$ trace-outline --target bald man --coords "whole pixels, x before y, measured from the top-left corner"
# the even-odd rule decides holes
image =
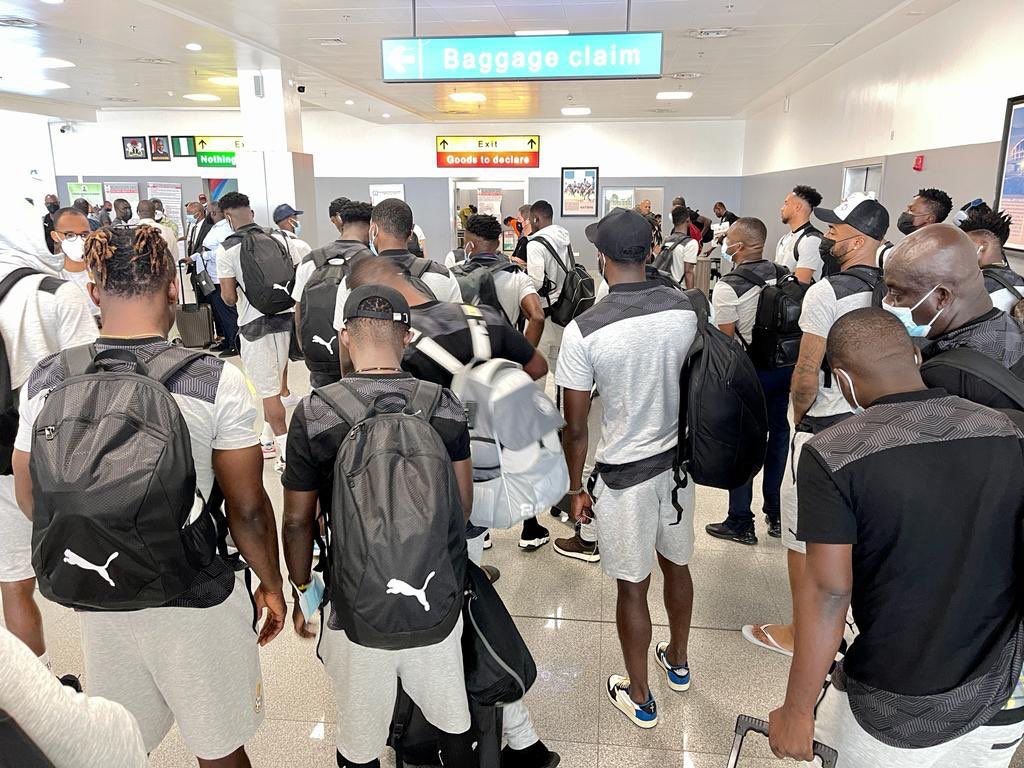
[[[1020,600],[1024,577],[1016,565],[1024,551],[1019,531],[1024,514],[1024,473],[1020,472],[1024,433],[1004,414],[926,386],[918,371],[919,354],[896,317],[876,308],[855,310],[836,321],[828,338],[828,357],[847,402],[859,414],[816,435],[805,446],[798,468],[800,508],[798,536],[807,543],[805,579],[797,601],[796,645],[784,704],[770,715],[770,745],[776,756],[810,760],[812,737],[838,749],[844,768],[918,768],[922,766],[1008,766],[1024,731],[1024,702],[1016,694],[1023,650]],[[836,668],[820,704],[815,707],[844,630],[844,619],[851,604],[860,632]]]
[[[980,376],[939,358],[942,353],[961,348],[971,349],[1000,364],[1019,378],[1024,378],[1024,329],[1019,322],[994,306],[978,264],[977,247],[965,233],[954,225],[932,224],[911,234],[894,249],[888,260],[884,278],[888,291],[882,306],[901,320],[911,336],[924,339],[922,350],[925,361],[932,361],[922,373],[929,387],[939,387],[977,403],[995,408],[1019,408],[1019,404],[996,381],[995,376]]]
[[[156,220],[157,207],[153,200],[140,200],[136,207],[139,218],[138,224],[150,226],[157,228],[161,233],[168,246],[170,251],[176,262],[178,257],[177,237],[177,233],[163,223]]]

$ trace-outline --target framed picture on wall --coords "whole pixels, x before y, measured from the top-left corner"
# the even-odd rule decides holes
[[[599,175],[597,167],[587,168],[563,168],[561,172],[561,217],[596,217],[598,213]]]
[[[608,188],[603,191],[604,203],[603,215],[607,215],[612,209],[619,208],[632,209],[635,205],[635,192],[634,188]]]
[[[149,145],[150,159],[153,161],[170,161],[171,157],[171,148],[169,136],[149,136]]]
[[[999,173],[995,201],[995,209],[1004,211],[1012,217],[1010,235],[1005,247],[1017,251],[1024,251],[1024,94],[1007,100],[1000,156]]]
[[[130,136],[128,137],[122,137],[123,153],[125,160],[144,160],[148,158],[148,154],[146,140],[146,136]]]

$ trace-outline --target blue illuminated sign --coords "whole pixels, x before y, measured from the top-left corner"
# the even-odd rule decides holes
[[[386,82],[436,82],[659,78],[662,71],[662,32],[628,32],[563,35],[559,36],[507,36],[383,39],[381,44],[382,62],[382,79]]]

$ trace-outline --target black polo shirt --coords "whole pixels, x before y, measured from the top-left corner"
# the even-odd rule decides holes
[[[853,614],[861,632],[844,658],[848,677],[887,692],[917,696],[948,691],[992,667],[1021,618],[1019,563],[1024,496],[1024,435],[1004,414],[937,390],[925,390],[882,398],[864,412],[818,434],[805,445],[798,468],[799,539],[812,544],[853,544]]]

